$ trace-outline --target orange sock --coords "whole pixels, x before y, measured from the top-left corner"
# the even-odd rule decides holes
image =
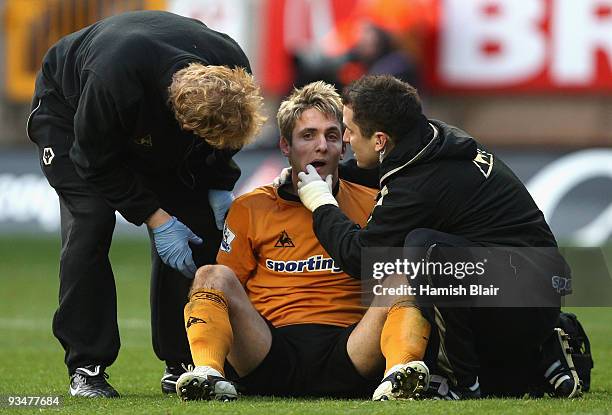
[[[224,375],[224,363],[230,349],[233,339],[233,334],[229,318],[227,302],[222,292],[217,290],[204,288],[196,291],[191,295],[190,300],[186,305],[184,311],[185,323],[193,361],[196,366],[210,366]]]
[[[396,365],[423,359],[428,342],[431,327],[429,323],[422,315],[419,309],[412,306],[404,305],[400,302],[393,305],[388,312],[381,336],[381,350],[386,360],[386,364],[385,375],[390,368]]]

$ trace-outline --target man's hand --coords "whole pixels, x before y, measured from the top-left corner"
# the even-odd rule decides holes
[[[312,212],[322,205],[329,204],[337,206],[339,205],[333,196],[332,192],[333,182],[333,175],[328,175],[324,181],[313,166],[309,164],[305,167],[307,171],[298,173],[298,194],[304,206]]]
[[[189,242],[199,245],[203,243],[203,240],[197,236],[186,226],[175,217],[171,217],[168,221],[156,227],[151,227],[152,232],[156,249],[163,262],[169,266],[181,272],[187,278],[194,278],[196,270],[195,264],[193,260],[191,248],[189,246]]]
[[[272,185],[273,187],[278,188],[282,186],[288,182],[291,177],[292,171],[291,167],[287,167],[282,169],[280,174],[273,180]]]
[[[208,196],[209,204],[213,212],[215,219],[216,225],[219,230],[223,230],[226,215],[234,198],[232,191],[223,190],[209,189]]]

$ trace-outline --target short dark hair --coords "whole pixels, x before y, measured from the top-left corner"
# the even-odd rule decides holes
[[[416,126],[422,114],[422,106],[417,90],[409,84],[389,75],[369,75],[361,78],[348,85],[343,92],[343,103],[353,110],[353,121],[360,129],[363,136],[370,137],[378,130],[389,135],[391,139],[397,141],[410,130]]]

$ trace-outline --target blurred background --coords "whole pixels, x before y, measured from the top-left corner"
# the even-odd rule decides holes
[[[495,152],[524,180],[562,245],[572,248],[563,253],[573,269],[575,291],[592,295],[580,305],[611,306],[612,234],[612,0],[0,0],[0,334],[0,379],[0,395],[63,395],[66,391],[66,373],[62,361],[63,350],[51,333],[51,320],[58,301],[59,207],[57,196],[42,175],[36,149],[25,133],[36,72],[47,49],[59,38],[110,15],[137,9],[162,9],[201,20],[214,29],[230,34],[244,48],[265,94],[269,121],[258,140],[235,157],[243,172],[235,190],[239,194],[271,181],[286,164],[279,151],[275,115],[280,100],[294,87],[322,78],[340,88],[366,73],[390,73],[413,84],[420,90],[427,115],[462,127]],[[120,216],[110,254],[117,288],[122,351],[112,370],[112,384],[129,397],[149,397],[144,413],[177,412],[159,405],[159,380],[164,368],[151,351],[149,305],[150,248],[145,228],[127,224]],[[612,345],[610,308],[575,309],[592,339],[596,365],[590,402],[577,402],[583,410],[599,412],[609,400]],[[65,412],[78,412],[77,402],[69,401]],[[560,412],[558,402],[547,411]],[[127,405],[122,411],[133,411],[134,405]],[[84,412],[94,412],[83,403]]]
[[[278,134],[274,118],[279,101],[294,87],[319,79],[332,82],[339,88],[366,73],[388,73],[408,81],[420,90],[427,115],[463,128],[494,151],[511,166],[528,187],[561,242],[583,246],[601,246],[612,238],[612,0],[16,0],[0,0],[0,237],[18,234],[59,236],[59,210],[57,197],[40,172],[35,148],[24,132],[36,73],[46,50],[59,38],[110,15],[136,9],[161,9],[202,20],[210,27],[230,34],[245,50],[265,94],[270,120],[257,142],[239,153],[236,160],[244,171],[236,190],[239,194],[271,181],[286,163],[277,150]],[[118,235],[144,237],[146,232],[120,220],[117,230]]]

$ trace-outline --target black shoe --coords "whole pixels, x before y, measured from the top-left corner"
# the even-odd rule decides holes
[[[176,394],[176,384],[178,379],[186,370],[184,365],[170,365],[165,368],[164,374],[161,379],[161,387],[162,393],[167,394]]]
[[[568,342],[569,337],[561,328],[555,328],[553,334],[545,343],[542,347],[545,361],[553,363],[545,364],[544,371],[545,389],[548,394],[553,397],[563,397],[570,398],[579,397],[582,393],[582,387],[572,359],[572,353],[573,351]]]
[[[426,398],[437,400],[458,400],[481,399],[481,392],[478,380],[470,387],[464,387],[450,386],[446,377],[438,375],[431,375],[430,379],[429,388],[425,394]]]
[[[90,365],[83,367],[77,368],[74,373],[70,376],[70,395],[91,398],[99,397],[110,398],[117,398],[121,395],[107,382],[108,376],[100,365]]]

